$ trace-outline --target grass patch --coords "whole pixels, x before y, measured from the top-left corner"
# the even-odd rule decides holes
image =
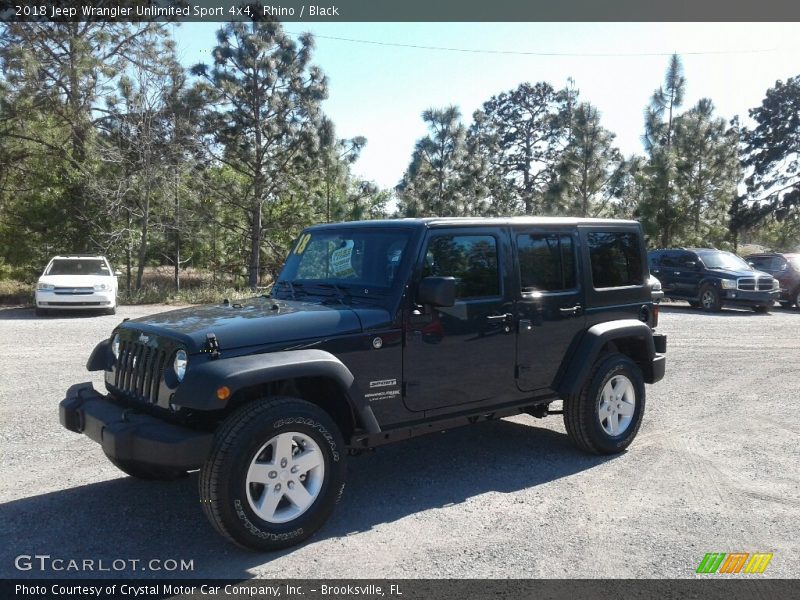
[[[152,284],[144,284],[140,290],[132,290],[129,295],[125,290],[120,290],[118,294],[118,303],[123,305],[158,304],[199,304],[220,303],[226,298],[232,301],[253,297],[256,293],[249,289],[238,289],[231,287],[204,285],[196,287],[185,288],[177,291],[172,287],[164,287]]]
[[[0,280],[0,304],[7,305],[19,305],[32,306],[34,302],[34,287],[29,283],[11,279]]]

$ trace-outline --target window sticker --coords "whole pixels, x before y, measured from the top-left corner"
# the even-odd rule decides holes
[[[338,249],[332,252],[330,260],[331,270],[334,276],[342,278],[355,276],[356,274],[352,266],[352,256],[354,245],[353,240],[347,240],[344,247]]]
[[[311,234],[304,234],[298,241],[298,243],[295,249],[295,254],[300,255],[305,251],[307,245],[311,238]]]

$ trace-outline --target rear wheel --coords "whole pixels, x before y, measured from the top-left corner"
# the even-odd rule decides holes
[[[200,497],[204,512],[218,532],[231,541],[245,548],[264,551],[275,550],[299,543],[319,529],[330,515],[343,490],[345,473],[345,450],[342,435],[329,415],[316,405],[295,398],[278,398],[259,401],[245,406],[229,417],[217,434],[214,448],[200,475]]]
[[[700,291],[700,303],[703,309],[704,310],[710,312],[717,312],[721,310],[721,304],[718,291],[712,285],[705,285]]]
[[[645,391],[643,379],[640,369],[629,357],[618,353],[601,357],[596,364],[592,374],[579,394],[566,399],[564,405],[564,419],[567,432],[573,443],[582,450],[596,454],[612,454],[621,452],[630,445],[638,432],[643,416],[645,405]]]
[[[132,477],[144,480],[151,480],[170,481],[182,478],[187,475],[186,471],[162,466],[147,465],[135,461],[121,460],[106,455],[110,462],[123,472]]]

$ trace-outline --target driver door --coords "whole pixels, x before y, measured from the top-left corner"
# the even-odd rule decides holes
[[[404,402],[410,411],[426,411],[451,407],[500,401],[514,391],[515,329],[512,319],[512,304],[507,297],[504,277],[508,270],[503,258],[508,256],[506,234],[500,229],[434,230],[428,234],[420,266],[421,276],[451,276],[456,278],[456,300],[452,307],[419,306],[411,310],[407,317],[403,367],[405,388]]]

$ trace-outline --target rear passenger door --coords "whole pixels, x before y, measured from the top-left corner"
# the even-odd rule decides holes
[[[515,310],[518,322],[517,351],[517,386],[522,392],[551,388],[563,359],[574,339],[582,333],[585,321],[583,291],[580,281],[577,256],[577,237],[575,232],[568,230],[518,229],[513,233],[517,259],[518,291]]]
[[[677,280],[676,271],[679,271],[677,260],[677,252],[673,251],[665,251],[660,254],[656,265],[651,265],[650,271],[660,280],[665,295],[670,296],[674,296],[679,295],[679,290],[677,284]]]

